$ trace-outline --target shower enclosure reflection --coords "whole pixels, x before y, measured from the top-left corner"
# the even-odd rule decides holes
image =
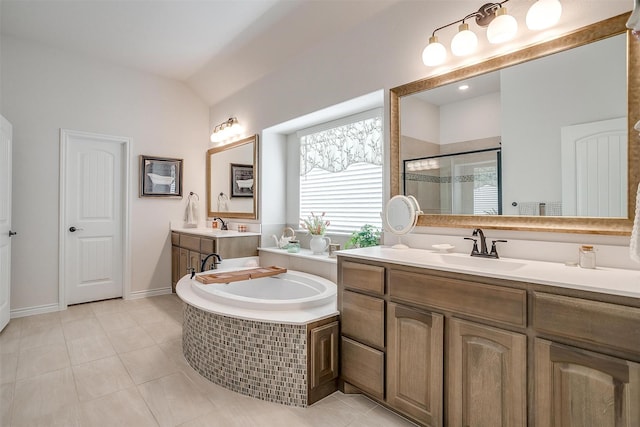
[[[495,215],[500,215],[502,211],[501,156],[501,148],[497,147],[460,153],[444,154],[407,160],[403,162],[403,173],[405,194],[411,194],[416,198],[424,213],[431,214]]]

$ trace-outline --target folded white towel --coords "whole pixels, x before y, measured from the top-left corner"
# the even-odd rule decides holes
[[[640,184],[637,189],[635,212],[634,224],[632,230],[630,241],[630,258],[635,261],[640,263]]]
[[[187,225],[197,226],[198,222],[198,203],[196,197],[189,197],[185,213],[185,221]]]

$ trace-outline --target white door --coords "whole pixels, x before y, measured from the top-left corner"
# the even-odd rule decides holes
[[[61,137],[63,157],[63,200],[64,220],[62,224],[61,237],[64,241],[64,258],[61,263],[63,270],[66,304],[72,304],[105,299],[123,296],[124,278],[124,222],[123,207],[126,202],[126,179],[125,144],[122,138],[65,130],[61,130]]]
[[[618,118],[565,127],[561,128],[562,154],[562,211],[564,216],[615,217],[627,217],[627,118]]]
[[[10,298],[11,274],[10,270],[11,254],[11,236],[13,233],[11,230],[11,172],[12,160],[11,156],[12,136],[12,126],[4,117],[0,116],[0,331],[8,324],[10,317]]]

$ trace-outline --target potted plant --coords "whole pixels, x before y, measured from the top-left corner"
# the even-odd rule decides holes
[[[381,236],[381,230],[374,226],[369,224],[365,224],[358,231],[354,231],[351,235],[349,240],[345,243],[345,249],[354,248],[362,248],[366,247],[379,245]]]
[[[310,248],[314,254],[322,254],[328,247],[330,243],[330,239],[324,236],[327,228],[330,224],[330,221],[324,219],[326,213],[324,212],[318,216],[311,211],[311,215],[307,216],[307,218],[302,220],[301,226],[309,232],[312,236],[310,243]]]

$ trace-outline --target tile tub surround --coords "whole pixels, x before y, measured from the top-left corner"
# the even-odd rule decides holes
[[[184,356],[191,366],[202,375],[217,384],[236,392],[267,401],[302,407],[307,406],[307,350],[306,325],[296,324],[269,323],[229,317],[204,311],[185,303],[183,329],[183,344]]]

